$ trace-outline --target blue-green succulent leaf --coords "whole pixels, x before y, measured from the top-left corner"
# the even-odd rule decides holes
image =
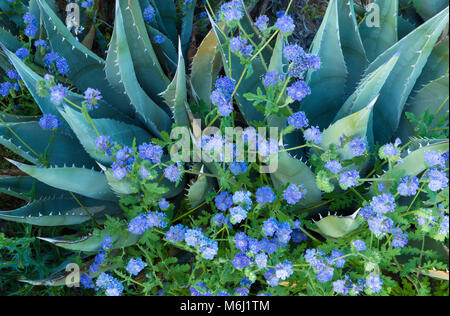
[[[307,191],[305,196],[298,204],[299,207],[306,207],[315,205],[321,201],[321,191],[317,188],[316,183],[315,175],[307,165],[301,161],[292,157],[286,152],[280,152],[278,155],[278,166],[275,172],[271,173],[270,175],[276,190],[281,190],[289,184],[294,184],[299,185],[304,184]]]
[[[90,169],[70,167],[56,167],[46,168],[27,165],[7,159],[13,164],[21,170],[29,175],[46,184],[55,188],[68,191],[79,194],[83,196],[106,201],[117,201],[117,198],[109,187],[106,177],[103,173]]]
[[[358,28],[353,0],[338,0],[339,23],[340,41],[348,73],[346,85],[346,94],[349,95],[354,90],[360,79],[368,63],[366,53]]]
[[[116,0],[116,6],[120,6],[124,24],[123,26],[130,51],[136,76],[143,89],[154,101],[160,101],[159,94],[164,91],[169,82],[160,65],[147,32],[146,26],[142,14],[142,10],[138,1]]]
[[[119,206],[114,203],[89,199],[78,199],[84,207],[81,207],[75,199],[65,198],[58,198],[46,198],[34,201],[33,202],[15,210],[9,211],[4,211],[0,212],[0,219],[15,222],[40,226],[57,226],[76,225],[81,224],[90,220],[90,216],[86,213],[86,209],[96,220],[104,216],[104,214],[119,214],[121,211]]]
[[[428,110],[430,114],[436,114],[433,123],[428,127],[431,129],[435,128],[438,120],[441,116],[448,112],[449,104],[449,76],[448,74],[431,82],[420,90],[413,98],[409,100],[405,107],[405,112],[413,113],[418,119]],[[404,142],[408,141],[410,137],[415,135],[414,127],[403,112],[398,130],[398,135]]]
[[[43,130],[35,120],[29,122],[7,123],[7,126],[0,124],[0,143],[30,162],[36,164],[42,163],[42,156],[46,153],[45,157],[48,162],[53,165],[68,164],[84,165],[88,167],[92,167],[96,164],[83,149],[78,141],[74,138],[61,133],[55,133],[51,131]],[[52,136],[54,139],[54,144],[51,143]]]
[[[381,92],[380,96],[374,108],[374,126],[384,126],[374,130],[375,140],[381,143],[385,143],[389,141],[396,130],[398,126],[404,106],[422,70],[426,63],[435,43],[448,23],[448,8],[447,8],[433,18],[429,20],[378,57],[367,69],[366,75],[374,71],[387,62],[394,55],[399,53],[399,59]]]
[[[449,1],[447,0],[414,0],[414,6],[420,16],[425,20],[427,20],[431,18],[438,13],[444,9],[449,5]]]
[[[122,146],[129,146],[131,149],[134,139],[138,145],[148,141],[152,138],[149,133],[139,127],[114,120],[104,118],[106,119],[91,119],[96,128],[100,136],[109,136],[112,143],[116,143]],[[95,144],[97,136],[92,124],[86,121],[84,115],[66,106],[61,112],[62,115],[67,122],[71,127],[80,142],[86,151],[93,158],[105,164],[112,164],[112,159],[98,152]]]
[[[101,233],[97,232],[93,235],[80,238],[76,240],[64,238],[65,237],[47,238],[40,238],[40,239],[48,242],[58,247],[74,251],[89,252],[97,252],[101,250],[101,244],[105,237],[111,237],[112,241],[113,249],[125,248],[135,244],[139,240],[140,236],[132,234],[127,231],[122,231],[115,234],[111,234],[107,232]]]
[[[178,67],[175,75],[172,81],[165,91],[161,94],[170,108],[172,112],[175,123],[179,125],[185,126],[189,126],[189,121],[187,112],[186,108],[187,104],[186,74],[186,69],[182,51],[181,50],[181,45],[179,45],[179,50]]]
[[[200,45],[197,52],[193,58],[191,72],[191,85],[194,91],[194,93],[199,99],[204,101],[209,107],[211,104],[210,95],[211,95],[213,84],[217,76],[220,62],[220,58],[218,56],[219,43],[212,29],[207,35]]]
[[[26,176],[18,176],[16,177],[0,177],[0,193],[6,194],[14,197],[28,201],[38,200],[39,199],[57,196],[66,198],[70,196],[68,192],[54,188],[43,183],[37,180],[32,177]]]
[[[104,64],[104,60],[95,54],[79,42],[72,34],[54,12],[48,5],[45,0],[38,0],[41,7],[41,12],[45,13],[43,19],[48,38],[54,51],[66,59],[69,65],[70,69],[68,76],[75,86],[84,91],[88,88],[95,88],[100,90],[105,100],[119,109],[128,115],[132,115],[133,113],[128,100],[122,95],[111,88],[105,79]]]
[[[115,30],[117,38],[116,42],[117,46],[118,67],[122,80],[123,87],[135,108],[140,118],[155,135],[160,136],[162,131],[169,131],[172,124],[171,120],[164,110],[159,107],[144,91],[137,80],[132,61],[132,57],[130,51],[126,38],[121,11],[120,7],[116,7],[116,15]],[[110,50],[115,48],[110,47]]]
[[[369,19],[375,12],[368,12],[362,21],[359,26],[360,33],[366,50],[369,61],[372,62],[381,54],[393,45],[398,41],[398,24],[397,20],[398,10],[398,0],[376,0],[373,4],[379,7],[379,25],[372,25]]]
[[[341,139],[354,138],[359,136],[363,139],[367,138],[368,131],[372,126],[369,124],[372,113],[373,107],[378,97],[375,97],[366,107],[337,121],[324,131],[322,135],[322,140],[321,147],[327,148],[331,145],[337,146],[341,143]],[[347,146],[338,150],[344,160],[353,158],[353,156],[349,148]]]
[[[338,4],[337,0],[331,0],[329,4],[321,26],[316,35],[312,44],[311,52],[321,58],[321,69],[307,74],[307,82],[311,88],[312,93],[302,101],[301,107],[313,125],[318,125],[322,128],[329,126],[344,101],[345,89],[347,78],[347,71],[339,34],[338,13]]]

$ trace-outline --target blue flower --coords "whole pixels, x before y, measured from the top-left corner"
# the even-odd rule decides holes
[[[360,240],[355,240],[352,244],[355,248],[358,251],[362,251],[366,250],[366,243],[365,245],[364,241]]]
[[[131,259],[128,263],[126,269],[131,275],[136,276],[148,265],[140,258],[136,258],[138,259]]]
[[[230,209],[231,220],[230,220],[232,224],[236,224],[240,223],[247,218],[247,211],[240,206],[236,206],[231,208]]]
[[[236,175],[247,172],[248,168],[248,164],[245,162],[231,162],[229,166],[230,171],[235,175]]]
[[[428,151],[424,153],[424,157],[427,164],[431,167],[438,166],[442,168],[445,168],[445,158],[439,152],[433,151]]]
[[[172,182],[177,182],[181,174],[181,170],[178,166],[174,165],[170,165],[170,166],[164,169],[164,174],[165,178],[166,178]]]
[[[255,256],[255,262],[260,269],[265,268],[267,265],[268,258],[267,254],[263,253],[260,253]]]
[[[98,108],[98,103],[102,98],[101,93],[99,90],[91,88],[89,88],[85,90],[84,94],[84,98],[86,106],[88,110],[91,110],[95,108]]]
[[[195,228],[193,229],[188,229],[185,234],[185,240],[186,244],[193,247],[197,246],[200,242],[202,238],[204,238],[203,234],[202,233],[199,228]]]
[[[176,242],[180,242],[184,240],[187,229],[184,225],[180,224],[179,224],[175,226],[171,226],[167,232],[166,231],[166,236],[165,236],[168,241]]]
[[[372,274],[366,278],[365,285],[367,289],[374,293],[378,293],[381,291],[383,282],[380,276]]]
[[[297,129],[304,128],[308,127],[309,123],[309,122],[304,112],[300,111],[292,114],[292,116],[288,117],[288,124],[292,126]]]
[[[235,87],[235,81],[227,77],[222,77],[217,80],[215,85],[216,89],[212,92],[210,98],[213,104],[215,104],[218,108],[221,116],[229,116],[233,110],[233,107],[231,97],[234,91]]]
[[[236,234],[234,239],[235,245],[237,249],[242,251],[246,251],[248,246],[248,237],[244,232],[240,232]]]
[[[389,213],[393,213],[395,210],[396,205],[395,200],[395,198],[390,194],[389,193],[385,193],[374,197],[370,203],[371,208],[377,213],[377,214],[382,215]]]
[[[416,177],[412,176],[404,176],[399,183],[397,190],[400,195],[403,196],[414,196],[419,188],[419,179]]]
[[[369,228],[375,235],[378,238],[385,234],[386,233],[390,233],[393,227],[393,223],[392,219],[389,218],[384,216],[377,216],[368,220]]]
[[[149,23],[153,22],[155,15],[155,9],[150,5],[144,10],[143,14],[144,20]]]
[[[399,228],[395,228],[391,230],[394,237],[391,244],[393,248],[401,248],[405,247],[408,243],[408,235],[405,233]]]
[[[132,233],[132,234],[139,235],[143,234],[148,228],[147,224],[147,220],[145,216],[141,214],[134,218],[130,221],[128,227],[128,231]]]
[[[69,66],[66,59],[62,57],[55,61],[56,68],[59,73],[63,75],[66,75],[69,71]]]
[[[67,93],[67,89],[61,84],[59,84],[50,88],[50,101],[56,105],[60,105],[65,97]]]
[[[164,198],[162,198],[158,203],[158,205],[161,210],[165,210],[165,209],[169,208],[170,205],[168,201]]]
[[[240,53],[244,56],[251,55],[253,52],[253,47],[252,45],[248,43],[247,39],[240,37],[242,36],[236,36],[238,37],[233,37],[230,41],[230,47],[231,51],[236,53]]]
[[[297,204],[300,200],[301,199],[306,195],[307,191],[304,186],[304,184],[299,185],[301,189],[300,191],[298,186],[294,184],[290,184],[283,193],[284,198],[287,202],[288,204],[293,205]]]
[[[286,59],[293,62],[297,62],[302,58],[306,56],[306,54],[302,47],[298,46],[300,45],[293,44],[295,45],[287,45],[284,49],[284,55]]]
[[[311,127],[304,132],[304,136],[307,141],[312,142],[316,144],[320,144],[322,141],[322,134],[319,129],[318,127]]]
[[[19,48],[15,53],[15,54],[19,59],[23,61],[30,53],[27,49],[23,48]]]
[[[329,169],[333,174],[336,174],[340,172],[342,168],[342,166],[339,162],[335,160],[330,160],[332,161],[327,161],[326,165],[325,163],[325,168]]]
[[[297,81],[289,87],[287,89],[287,95],[292,98],[292,100],[301,102],[305,97],[311,93],[311,89],[310,88],[305,82],[300,80],[301,81]]]
[[[365,154],[366,150],[366,142],[359,136],[351,140],[348,145],[353,156],[353,157],[357,157],[362,156]]]
[[[349,290],[346,286],[346,280],[338,280],[334,282],[333,283],[333,288],[334,292],[339,293],[337,294],[347,295]]]
[[[259,16],[255,23],[255,26],[262,32],[264,32],[268,27],[269,18],[265,15]]]
[[[269,285],[269,286],[274,287],[279,285],[279,279],[276,275],[275,271],[272,267],[271,269],[267,270],[264,276],[267,281]]]
[[[266,203],[272,203],[275,201],[276,197],[273,191],[270,187],[266,186],[263,187],[259,188],[258,188],[256,192],[256,200],[259,204],[263,205]]]
[[[250,258],[245,254],[245,253],[241,252],[237,254],[236,254],[232,262],[234,267],[238,269],[242,269],[246,267],[250,266],[251,262]]]
[[[201,251],[204,258],[208,260],[213,260],[216,255],[217,255],[218,251],[218,242],[213,240],[207,239],[205,239],[203,243],[200,246],[200,251]]]
[[[142,159],[150,161],[155,164],[161,162],[161,158],[163,154],[162,146],[150,144],[145,143],[139,146],[139,155]]]
[[[358,183],[359,175],[358,171],[354,170],[350,170],[346,171],[340,175],[339,182],[343,188],[344,189],[345,189],[356,186]]]
[[[111,154],[111,146],[112,148],[111,142],[111,138],[108,136],[98,136],[95,142],[96,146],[97,149],[101,151],[105,151],[109,157]]]
[[[160,35],[156,35],[154,38],[154,41],[159,44],[163,43],[164,41],[165,43],[165,39],[164,37]]]
[[[229,209],[233,203],[233,200],[231,195],[226,191],[225,191],[218,194],[215,199],[215,204],[218,210],[225,211]]]
[[[242,3],[238,0],[234,0],[224,4],[221,6],[219,14],[225,22],[230,23],[239,22],[237,21],[241,20],[244,15]]]
[[[270,237],[274,236],[274,235],[278,229],[279,222],[272,218],[270,218],[264,222],[263,227],[263,232],[265,235],[266,236]]]
[[[428,186],[428,188],[434,192],[437,192],[447,187],[448,185],[448,179],[445,173],[438,170],[434,168],[430,168],[432,169],[429,169],[426,175],[426,179],[429,181]]]
[[[274,26],[275,26],[275,28],[279,29],[281,33],[286,36],[287,35],[289,35],[294,31],[295,27],[294,21],[290,15],[284,15],[280,17],[279,17]]]
[[[51,114],[44,114],[39,121],[39,125],[42,129],[49,130],[53,130],[57,129],[60,125],[59,121],[57,117]]]
[[[286,260],[284,260],[283,263],[278,263],[275,267],[275,273],[277,278],[283,280],[285,280],[290,277],[293,273],[293,265],[290,261]]]
[[[6,97],[9,93],[14,87],[14,85],[9,82],[5,81],[7,82],[3,82],[0,86],[0,95],[3,95],[1,96]]]

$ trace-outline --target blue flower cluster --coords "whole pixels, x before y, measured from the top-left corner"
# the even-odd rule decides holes
[[[187,246],[194,247],[200,251],[204,259],[209,260],[213,260],[217,254],[218,250],[218,242],[207,237],[203,234],[199,228],[190,229],[180,224],[170,227],[166,234],[166,238],[169,242],[180,243],[184,241]]]
[[[35,37],[36,33],[38,29],[38,24],[36,19],[32,14],[28,13],[27,13],[23,16],[23,20],[26,26],[24,31],[25,35],[26,35],[32,38]]]
[[[140,258],[136,258],[138,259],[130,259],[130,260],[127,265],[126,269],[131,275],[136,276],[148,265]]]
[[[53,131],[60,127],[60,123],[57,117],[51,114],[44,114],[42,118],[40,119],[39,124],[40,127],[45,130],[51,130]]]
[[[159,212],[150,212],[146,214],[141,214],[131,220],[128,225],[128,231],[136,235],[140,235],[146,232],[148,229],[156,227],[157,228],[165,228],[168,224],[166,220],[166,214]]]
[[[235,82],[233,79],[226,77],[222,77],[217,80],[215,84],[215,90],[211,94],[211,99],[212,103],[218,107],[220,115],[223,116],[229,116],[233,110],[232,100],[232,96],[235,89]]]

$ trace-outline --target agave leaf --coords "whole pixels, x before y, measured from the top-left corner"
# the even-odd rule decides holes
[[[174,45],[177,43],[178,32],[177,29],[177,16],[176,9],[174,1],[160,0],[150,0],[152,5],[156,12],[158,24],[160,29],[165,30],[165,34],[170,38]]]
[[[151,135],[147,132],[139,127],[110,119],[93,119],[92,121],[100,135],[106,135],[111,137],[111,141],[117,143],[122,146],[132,147],[134,140],[137,144],[141,144],[151,139]],[[95,144],[97,136],[95,131],[92,125],[86,121],[83,115],[67,106],[65,106],[63,111],[61,109],[61,114],[67,122],[69,124],[85,150],[93,158],[103,163],[112,164],[112,159],[98,152]]]
[[[345,91],[345,86],[347,79],[347,70],[339,36],[338,11],[338,4],[337,0],[331,0],[329,4],[321,25],[314,39],[311,49],[311,53],[318,55],[321,59],[322,65],[320,70],[308,73],[306,80],[311,88],[312,93],[302,101],[302,108],[313,125],[318,125],[322,128],[329,126],[339,109],[342,105]]]
[[[402,39],[415,29],[415,26],[406,19],[401,16],[398,16],[398,40],[400,40]]]
[[[40,116],[22,116],[6,113],[0,115],[0,119],[7,123],[30,122],[28,121],[38,121],[40,118]]]
[[[192,207],[196,207],[205,201],[207,193],[212,189],[212,184],[208,181],[208,177],[203,173],[204,166],[202,166],[200,170],[200,174],[197,178],[188,189],[187,197],[190,205]]]
[[[46,158],[50,164],[70,164],[84,165],[92,168],[95,164],[92,160],[81,147],[79,141],[62,133],[56,133],[44,130],[40,127],[38,122],[31,121],[29,122],[7,123],[7,126],[0,124],[0,143],[30,162],[37,164],[41,163],[40,157],[35,154],[43,155],[47,153]],[[50,146],[52,136],[54,139],[54,145]],[[30,150],[25,144],[31,146]],[[21,142],[18,137],[22,140]]]
[[[51,114],[61,118],[61,117],[54,104],[50,100],[50,96],[44,97],[40,97],[36,90],[37,82],[44,79],[38,75],[34,72],[17,57],[0,43],[0,46],[7,55],[11,61],[20,76],[24,82],[25,85],[33,97],[40,109],[43,114]],[[60,127],[69,133],[71,132],[67,125],[65,125],[63,120],[61,120],[62,126]]]
[[[447,0],[414,0],[414,6],[420,16],[425,20],[427,20],[431,18],[438,13],[444,9],[449,5],[449,1]]]
[[[100,90],[105,100],[119,109],[128,115],[132,115],[133,113],[128,100],[121,94],[110,88],[109,83],[105,80],[104,65],[104,60],[97,56],[78,41],[72,34],[49,6],[45,0],[38,0],[41,10],[44,15],[43,20],[47,33],[48,38],[54,51],[59,53],[61,56],[66,58],[70,68],[68,75],[73,84],[83,91],[90,87]]]
[[[129,180],[125,179],[119,180],[113,176],[113,173],[111,169],[107,169],[106,171],[105,169],[105,174],[108,181],[110,187],[118,197],[122,197],[127,195],[131,195],[139,193],[139,186],[133,182]]]
[[[373,26],[369,27],[368,12],[358,27],[366,50],[369,61],[372,62],[381,54],[393,45],[398,41],[398,23],[397,19],[398,11],[398,0],[377,0],[373,3],[380,8],[379,26]],[[411,29],[414,29],[413,25]]]
[[[368,129],[372,127],[369,123],[372,115],[373,107],[378,97],[375,97],[366,107],[361,110],[339,120],[333,124],[323,132],[321,145],[325,148],[327,148],[331,145],[339,146],[341,138],[350,138],[359,137],[366,139]],[[338,150],[344,160],[353,158],[353,156],[348,146],[345,147]]]
[[[44,279],[34,280],[29,280],[25,279],[17,280],[23,283],[28,284],[35,286],[48,286],[52,287],[67,286],[67,281],[73,281],[73,270],[66,270],[72,262],[67,261],[62,264],[48,277]],[[110,271],[116,267],[113,265],[100,265],[98,270],[95,274],[88,270],[93,261],[91,260],[81,266],[79,270],[80,274],[87,273],[89,272],[92,277],[95,278],[103,272]]]
[[[330,238],[340,238],[344,237],[355,230],[360,226],[360,222],[356,216],[358,211],[351,216],[346,217],[330,216],[325,217],[319,221],[315,223],[318,228],[319,232],[326,237]]]
[[[37,200],[18,209],[10,211],[4,211],[0,212],[0,219],[15,222],[40,226],[56,226],[77,225],[89,221],[91,217],[85,212],[84,207],[94,218],[98,219],[102,217],[106,214],[112,215],[122,213],[117,204],[108,202],[83,198],[80,201],[84,208],[79,205],[74,199],[68,198],[46,198]]]
[[[339,26],[340,40],[345,61],[348,72],[348,76],[346,84],[346,91],[348,96],[354,90],[360,79],[368,63],[366,53],[358,28],[353,0],[338,0]]]
[[[436,123],[439,117],[448,112],[449,104],[449,76],[447,75],[433,81],[421,89],[409,102],[406,106],[405,112],[413,113],[418,119],[427,109],[432,114],[437,114],[434,121],[430,126],[431,129],[436,127]],[[415,135],[414,127],[403,112],[398,130],[398,135],[402,140],[407,141],[409,137]]]
[[[424,146],[414,151],[410,152],[407,156],[403,158],[402,163],[396,165],[389,171],[385,173],[380,177],[380,181],[384,181],[387,189],[389,189],[393,184],[390,180],[393,176],[401,173],[405,174],[412,176],[417,176],[427,169],[428,167],[425,161],[424,153],[430,151],[435,151],[443,154],[449,150],[449,144],[448,139],[439,143],[427,146]],[[377,194],[378,189],[376,185],[372,185],[371,190],[372,194]]]
[[[155,52],[162,65],[172,73],[176,71],[177,67],[177,62],[178,54],[173,42],[163,33],[159,30],[147,24],[147,31],[151,37],[151,38],[155,38],[157,36],[162,36],[165,40],[154,47]]]
[[[343,118],[363,109],[374,99],[378,98],[379,94],[391,72],[398,60],[398,55],[394,55],[390,60],[376,70],[365,77],[360,83],[354,94],[350,96],[341,108],[336,116],[335,121]],[[368,124],[367,133],[367,140],[370,147],[374,146],[373,125],[373,113],[372,113]]]
[[[77,193],[83,196],[106,201],[117,201],[117,199],[109,187],[105,175],[94,170],[82,168],[66,167],[56,167],[46,168],[31,166],[7,159],[9,161],[21,170],[40,181],[48,185],[59,189]]]
[[[51,197],[55,196],[62,197],[66,197],[70,196],[67,192],[57,189],[40,182],[33,178],[28,176],[20,176],[18,177],[0,177],[0,193],[6,194],[11,196],[25,200],[30,201]]]
[[[381,143],[386,143],[391,139],[392,135],[398,126],[405,103],[426,63],[435,43],[448,22],[448,8],[447,8],[431,19],[394,45],[375,60],[367,69],[366,74],[373,72],[395,55],[395,54],[400,53],[399,59],[381,92],[380,97],[374,109],[374,126],[384,126],[374,130],[375,140]]]
[[[176,124],[184,126],[189,126],[189,121],[188,116],[186,110],[187,96],[186,83],[186,69],[182,51],[181,49],[181,45],[179,45],[179,50],[178,67],[175,75],[172,81],[165,91],[162,94],[166,102],[169,106],[173,114],[174,120]]]
[[[398,60],[399,54],[393,56],[390,60],[376,70],[365,77],[360,83],[353,95],[350,96],[341,108],[336,116],[335,121],[358,111],[366,107],[368,103],[372,101],[380,92],[391,72]]]
[[[193,26],[194,15],[197,2],[197,0],[192,0],[189,4],[185,4],[186,10],[184,10],[182,19],[181,32],[181,46],[184,56],[187,56],[188,51],[191,44],[191,42]]]
[[[275,172],[270,174],[273,183],[276,190],[282,190],[286,185],[291,184],[299,185],[304,184],[307,191],[305,196],[298,204],[299,207],[306,207],[314,205],[321,201],[321,191],[317,188],[316,183],[315,176],[311,169],[303,162],[292,157],[286,152],[280,152],[278,155],[278,167]]]
[[[11,34],[11,33],[0,27],[0,41],[8,50],[15,51],[23,46],[21,44],[16,37]]]
[[[413,97],[416,91],[421,90],[424,86],[437,79],[449,73],[449,37],[443,40],[436,44],[432,51],[424,68],[414,87],[414,92],[410,95]]]
[[[117,38],[116,45],[118,61],[118,66],[122,81],[123,87],[135,108],[140,118],[154,134],[159,137],[162,131],[169,131],[172,123],[168,115],[145,93],[137,80],[132,61],[132,58],[126,37],[121,10],[118,5],[116,8],[116,15],[115,30]],[[115,48],[110,46],[110,50]]]
[[[217,54],[219,47],[219,43],[213,30],[210,30],[200,45],[195,56],[193,57],[191,73],[191,84],[195,94],[209,106],[211,105],[210,97],[214,81],[217,74],[218,62]],[[223,29],[222,25],[218,26]]]
[[[40,239],[53,244],[54,245],[61,248],[66,249],[73,251],[90,252],[97,252],[101,250],[101,243],[105,237],[111,237],[112,241],[113,249],[125,248],[135,244],[139,240],[140,236],[132,234],[127,231],[122,231],[115,234],[106,235],[108,234],[108,232],[98,233],[90,236],[86,236],[76,240],[71,240],[63,237],[49,238],[38,238]]]
[[[116,6],[120,6],[121,12],[123,16],[123,25],[137,78],[142,87],[151,98],[156,101],[161,101],[159,94],[164,91],[169,82],[160,65],[147,32],[146,26],[142,14],[142,10],[138,1],[116,0]]]

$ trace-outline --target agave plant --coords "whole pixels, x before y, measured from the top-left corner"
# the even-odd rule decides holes
[[[118,144],[131,146],[134,140],[139,144],[170,131],[172,123],[179,123],[171,98],[167,104],[161,94],[174,88],[180,94],[176,80],[172,83],[167,75],[173,67],[178,68],[176,75],[179,81],[185,82],[185,64],[182,53],[190,44],[195,0],[183,16],[183,26],[180,38],[179,56],[175,48],[178,44],[177,31],[174,27],[175,15],[175,6],[162,1],[151,1],[153,6],[152,20],[146,23],[143,13],[150,5],[149,1],[144,0],[139,2],[117,1],[115,26],[107,58],[103,60],[76,40],[46,1],[31,1],[29,6],[39,10],[52,50],[67,58],[70,69],[66,78],[78,92],[90,87],[100,90],[103,97],[100,107],[92,112],[91,116],[101,134],[111,136]],[[26,206],[14,211],[1,213],[2,219],[46,226],[79,224],[89,219],[86,210],[97,219],[107,214],[119,214],[118,198],[111,188],[107,178],[96,163],[96,159],[106,165],[95,150],[95,134],[80,112],[69,108],[66,102],[58,109],[48,97],[40,97],[38,85],[42,78],[11,52],[19,48],[21,43],[6,34],[2,38],[2,48],[21,77],[23,82],[35,99],[43,114],[52,114],[59,118],[61,125],[56,135],[49,131],[43,133],[36,118],[17,117],[3,114],[2,119],[6,124],[2,125],[1,144],[18,154],[35,166],[17,164],[32,177],[2,178],[1,191],[31,202]],[[52,137],[56,150],[46,161],[44,155],[49,141]],[[81,105],[83,96],[71,91],[66,99]],[[156,35],[166,39],[157,48],[153,40]],[[181,185],[177,190],[167,195],[172,198],[184,189]]]
[[[106,60],[101,59],[76,41],[44,0],[37,0],[52,48],[70,61],[69,81],[80,91],[92,87],[100,90],[104,98],[99,107],[90,113],[100,135],[107,135],[123,146],[132,146],[134,141],[139,144],[169,132],[173,123],[191,127],[191,117],[200,115],[186,107],[188,98],[211,105],[210,97],[213,84],[223,64],[226,75],[237,82],[236,103],[245,121],[242,125],[264,125],[264,115],[255,108],[249,94],[256,94],[263,85],[261,78],[271,69],[286,74],[288,65],[283,54],[286,39],[280,34],[273,46],[264,45],[247,64],[242,64],[240,58],[226,51],[227,43],[225,26],[211,18],[212,30],[206,37],[194,58],[189,82],[190,92],[186,88],[185,54],[190,36],[190,25],[183,28],[177,54],[175,47],[178,42],[169,16],[175,17],[171,1],[153,1],[154,7],[164,11],[156,14],[155,26],[146,25],[142,13],[149,1],[116,1],[116,15],[114,31]],[[311,47],[311,53],[320,57],[323,67],[307,74],[306,82],[311,88],[311,94],[293,106],[294,111],[304,111],[312,124],[324,130],[320,147],[327,148],[332,145],[338,147],[342,140],[361,137],[371,146],[386,143],[399,136],[409,141],[411,127],[405,115],[405,109],[419,114],[429,107],[443,112],[448,85],[448,57],[448,48],[444,40],[438,42],[448,22],[448,8],[444,9],[415,29],[399,32],[398,1],[376,0],[381,9],[380,28],[369,28],[364,17],[358,26],[353,1],[331,0],[321,26]],[[0,214],[0,218],[38,225],[71,225],[89,221],[85,208],[96,218],[109,214],[120,214],[118,195],[138,193],[129,183],[118,181],[111,177],[107,168],[101,169],[96,162],[108,166],[109,161],[100,156],[95,147],[96,133],[79,111],[75,110],[66,101],[59,110],[46,98],[40,97],[36,87],[41,78],[6,48],[4,49],[44,114],[52,114],[60,118],[63,123],[53,141],[58,149],[43,166],[40,153],[45,152],[50,135],[41,132],[36,121],[24,121],[20,118],[10,118],[7,126],[1,127],[1,143],[31,162],[33,166],[12,162],[31,177],[1,179],[1,191],[32,202],[21,209]],[[304,157],[311,153],[301,151],[302,139],[295,131],[285,137],[283,145],[287,150],[279,153],[278,169],[270,175],[274,187],[279,190],[289,184],[305,185],[308,192],[298,207],[311,207],[322,203],[322,194],[313,171],[306,163],[288,154],[289,149]],[[425,170],[422,141],[414,141],[402,167],[408,174],[417,175]],[[103,236],[96,235],[73,242],[56,239],[47,240],[67,249],[98,252]],[[354,218],[336,218],[318,225],[325,234],[336,238],[352,229]],[[201,175],[187,193],[192,205],[199,205],[208,191],[209,183]],[[264,38],[246,13],[239,26],[257,43],[273,42]],[[288,115],[281,112],[269,119],[270,125],[284,129],[288,126]],[[138,237],[122,234],[113,237],[116,247],[122,247],[135,242]],[[441,152],[448,151],[448,141],[432,141],[425,149]],[[157,50],[150,39],[157,35],[167,38]],[[185,186],[171,187],[168,198],[181,194]],[[81,104],[83,96],[70,92],[67,98]],[[344,147],[337,150],[344,160],[348,154],[348,148]],[[173,67],[177,70],[171,81],[166,74]],[[429,92],[439,95],[430,105]],[[186,15],[185,25],[192,21],[191,13]],[[215,167],[204,163],[213,174]],[[24,148],[21,139],[33,148]],[[338,233],[330,231],[337,223]]]

